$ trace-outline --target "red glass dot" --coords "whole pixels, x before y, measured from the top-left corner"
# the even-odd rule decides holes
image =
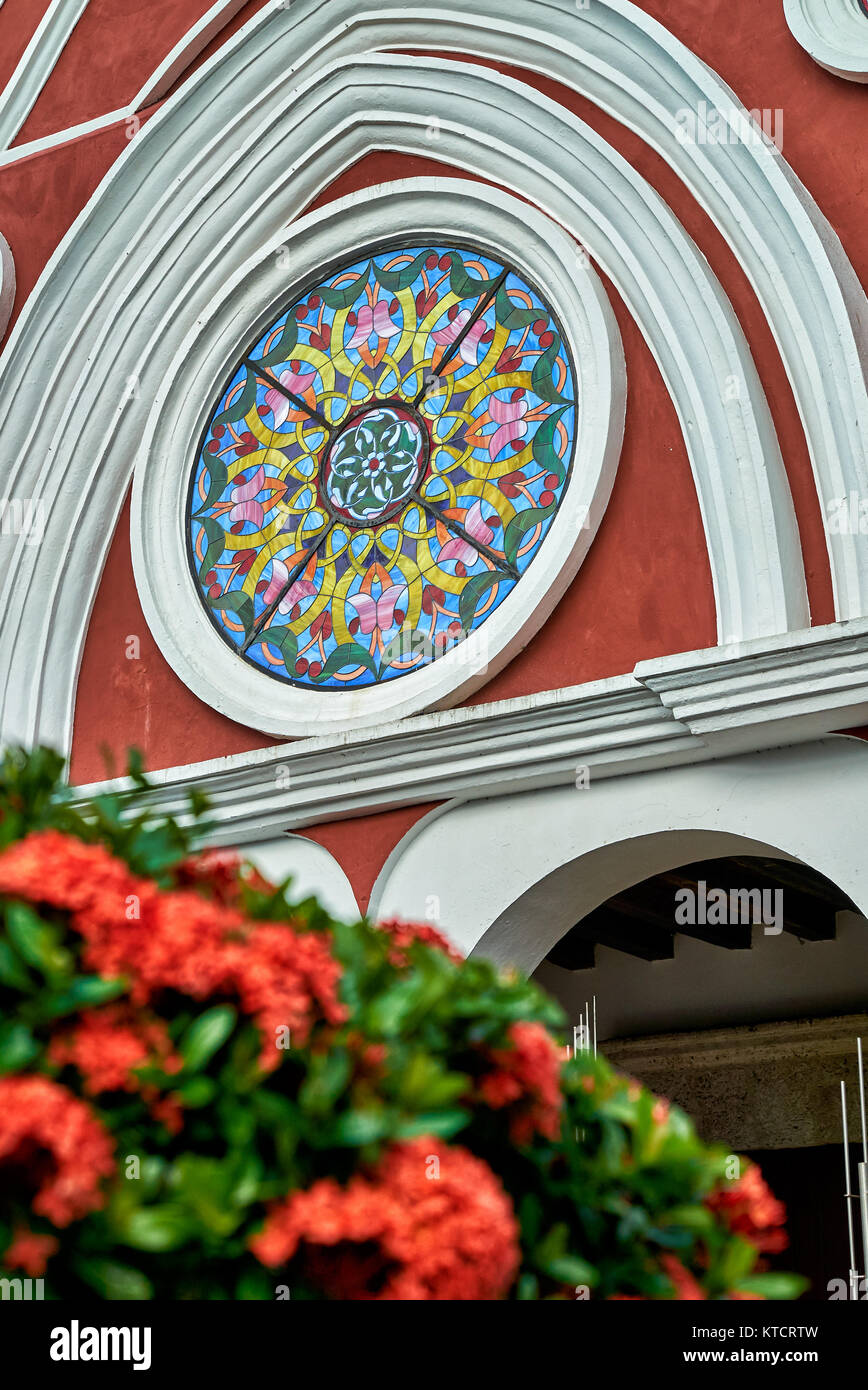
[[[455,569],[456,569],[456,575],[459,577],[465,577],[467,572],[465,565],[461,561],[457,561]]]
[[[560,481],[559,476],[553,473],[549,473],[544,479],[544,487],[547,489],[554,489],[559,485]]]
[[[213,439],[207,443],[206,449],[209,453],[214,454],[220,450],[220,441],[216,439]]]
[[[245,523],[242,521],[237,521],[233,523],[230,529],[232,534],[237,535],[241,533],[243,529]]]
[[[215,570],[211,569],[205,576],[205,583],[208,585],[213,585],[217,578]]]
[[[554,335],[549,331],[548,331],[540,335],[539,340],[539,346],[546,350],[554,341]]]
[[[319,309],[321,302],[321,297],[315,294],[310,296],[309,303],[310,307],[315,310]]]
[[[399,627],[405,622],[405,616],[404,612],[396,608],[394,612],[394,623]]]
[[[313,678],[318,677],[322,669],[322,664],[318,662],[312,662],[308,670],[308,675]]]
[[[427,269],[432,270],[437,266],[438,262],[437,254],[431,253],[426,259],[425,265]]]
[[[209,596],[213,599],[219,598],[221,595],[221,587],[219,583],[211,585],[208,590]]]
[[[308,314],[308,306],[305,304],[300,304],[295,309],[295,316],[297,320],[302,321],[306,319]]]
[[[307,660],[303,658],[299,658],[296,662],[294,668],[297,675],[302,676],[306,674],[308,669],[308,664]]]
[[[452,264],[451,255],[445,254],[440,257],[438,264],[440,269],[445,270],[450,269]]]
[[[456,621],[452,621],[449,625],[448,630],[449,634],[456,637],[462,633],[462,628],[460,622]]]
[[[550,491],[546,490],[541,492],[539,500],[540,506],[546,507],[555,501],[554,494]]]
[[[355,636],[359,627],[359,619],[355,617],[348,623],[348,629],[351,635]]]
[[[544,318],[539,318],[532,325],[532,331],[537,335],[544,333],[547,329],[547,320]]]
[[[213,433],[216,438],[221,438],[225,431],[225,426],[221,425],[215,425],[213,428]]]

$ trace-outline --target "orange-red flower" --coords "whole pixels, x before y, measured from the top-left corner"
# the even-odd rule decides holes
[[[509,1108],[510,1136],[516,1144],[526,1144],[538,1133],[550,1138],[556,1138],[559,1131],[563,1097],[560,1086],[561,1059],[556,1044],[542,1024],[531,1022],[517,1022],[509,1028],[510,1047],[492,1051],[489,1057],[494,1066],[482,1076],[478,1088],[479,1099],[493,1109]]]
[[[48,1059],[60,1066],[72,1065],[82,1074],[84,1090],[91,1095],[114,1090],[137,1091],[143,1088],[133,1069],[149,1064],[171,1071],[180,1070],[181,1060],[173,1051],[165,1023],[157,1018],[149,1019],[121,1004],[86,1011],[73,1026],[53,1039],[48,1050]]]
[[[661,1258],[661,1263],[675,1290],[675,1299],[682,1301],[701,1301],[706,1299],[706,1294],[695,1278],[674,1255],[666,1253]]]
[[[331,953],[329,937],[322,933],[298,933],[286,924],[252,925],[236,909],[208,900],[191,888],[161,892],[152,881],[137,878],[100,845],[89,845],[54,831],[36,832],[0,854],[0,891],[71,911],[70,925],[84,938],[84,965],[106,977],[128,976],[132,1001],[140,1005],[149,1002],[163,990],[177,991],[200,1001],[216,997],[237,999],[242,1009],[256,1020],[264,1034],[263,1065],[276,1066],[281,1054],[274,1045],[274,1028],[287,1026],[297,1042],[304,1043],[318,1018],[334,1026],[345,1019],[347,1011],[337,997],[341,968]]]
[[[355,1175],[344,1188],[331,1179],[321,1179],[308,1190],[294,1193],[271,1210],[261,1233],[250,1242],[259,1261],[274,1268],[303,1253],[307,1275],[331,1298],[381,1300],[486,1300],[504,1297],[515,1277],[519,1262],[518,1227],[510,1201],[490,1167],[464,1149],[449,1146],[431,1137],[391,1146],[369,1176]]]
[[[103,1205],[100,1180],[114,1172],[112,1140],[88,1106],[62,1086],[42,1076],[15,1076],[0,1079],[0,1168],[16,1167],[25,1181],[36,1182],[37,1189],[32,1201],[33,1210],[60,1227]]]
[[[456,963],[461,963],[464,958],[444,934],[429,924],[407,922],[400,919],[389,919],[373,923],[377,928],[389,934],[392,939],[392,948],[389,954],[390,962],[399,967],[406,965],[409,959],[407,948],[417,941],[440,950]]]
[[[59,1249],[59,1242],[54,1236],[36,1234],[25,1227],[18,1227],[15,1232],[13,1239],[3,1255],[3,1264],[10,1269],[21,1269],[31,1278],[41,1277],[44,1273],[48,1259]]]
[[[761,1253],[778,1253],[787,1248],[788,1240],[784,1225],[787,1213],[784,1204],[773,1195],[756,1164],[750,1164],[735,1183],[722,1183],[706,1200],[706,1205],[721,1218],[732,1232],[745,1238]]]

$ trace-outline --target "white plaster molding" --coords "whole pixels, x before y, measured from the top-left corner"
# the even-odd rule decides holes
[[[300,835],[283,834],[276,839],[258,841],[246,848],[245,855],[271,883],[279,884],[291,875],[290,896],[293,903],[314,896],[328,913],[338,921],[352,922],[361,915],[352,887],[342,867],[329,851],[315,841]]]
[[[424,920],[428,898],[439,898],[439,924],[466,953],[473,951],[531,973],[566,931],[609,898],[646,878],[694,860],[738,854],[782,855],[809,865],[838,885],[864,915],[868,900],[868,858],[864,853],[864,828],[868,820],[868,744],[841,738],[681,767],[597,781],[582,790],[560,787],[449,805],[392,856],[390,873],[376,884],[369,911],[374,915]]]
[[[7,149],[21,128],[47,81],[87,5],[88,0],[51,0],[49,5],[8,82],[0,95],[0,151]]]
[[[660,360],[684,429],[708,536],[723,640],[804,627],[808,617],[793,508],[768,409],[738,322],[704,259],[659,198],[610,147],[566,110],[496,73],[461,63],[393,57],[335,64],[292,91],[283,66],[271,90],[252,77],[227,88],[229,107],[221,116],[217,95],[195,82],[169,100],[129,145],[52,259],[20,319],[0,366],[0,389],[14,405],[6,422],[7,444],[21,436],[15,485],[21,495],[46,495],[46,545],[20,549],[5,575],[0,636],[9,636],[17,675],[4,691],[5,736],[69,744],[75,678],[90,607],[149,408],[178,345],[228,276],[340,172],[369,149],[386,147],[428,153],[431,101],[451,112],[438,131],[442,157],[518,189],[576,232],[615,280]],[[25,380],[38,381],[44,330],[59,321],[69,325],[67,344],[57,353],[52,392],[29,409]],[[722,399],[731,376],[745,384],[736,399]],[[289,147],[300,152],[293,167],[284,162]]]
[[[514,197],[464,179],[411,179],[352,194],[302,218],[264,244],[215,294],[178,350],[154,402],[136,463],[131,530],[136,581],[146,618],[168,663],[201,699],[235,721],[278,735],[315,736],[379,725],[467,696],[488,680],[525,645],[560,600],[592,543],[611,491],[622,443],[626,387],[622,348],[615,318],[596,273],[578,269],[575,244],[557,225]],[[305,284],[351,249],[379,244],[386,234],[413,240],[467,241],[514,264],[540,290],[559,317],[574,366],[578,406],[575,450],[569,482],[537,558],[492,615],[460,645],[408,676],[336,697],[334,692],[298,689],[275,679],[240,659],[214,629],[190,573],[184,519],[191,468],[209,411],[245,340],[267,325]]]
[[[0,232],[0,340],[3,336],[13,309],[16,287],[16,280],[14,260],[11,249],[4,236]]]
[[[317,6],[301,0],[289,9],[264,8],[197,71],[151,120],[112,170],[47,267],[5,355],[0,388],[23,382],[25,361],[48,321],[76,322],[73,300],[90,311],[80,363],[94,347],[93,325],[108,323],[96,260],[85,273],[88,255],[110,232],[99,216],[125,203],[122,179],[143,190],[132,219],[144,227],[168,190],[174,190],[177,214],[212,196],[221,161],[249,142],[248,167],[259,155],[277,90],[285,92],[293,74],[309,75],[338,55],[370,47],[400,46],[450,49],[532,68],[570,84],[642,135],[674,167],[728,238],[752,281],[777,337],[804,423],[822,501],[866,491],[866,389],[860,355],[864,350],[865,296],[829,225],[785,163],[762,142],[735,131],[732,144],[684,144],[679,138],[678,112],[697,110],[700,101],[728,112],[737,101],[720,79],[653,20],[625,0],[599,0],[587,11],[577,11],[571,0],[477,0],[469,10],[464,0],[442,0],[435,13],[387,1],[364,13],[348,0]],[[22,635],[16,651],[21,699],[7,706],[3,727],[14,736],[42,736],[66,746],[82,632],[95,587],[73,564],[74,581],[65,580],[70,603],[61,614],[54,574],[34,577],[24,555],[3,606],[5,631]],[[829,536],[837,612],[846,618],[868,612],[868,558],[858,536]],[[82,549],[93,574],[98,574],[124,487],[113,475],[100,495],[86,488]],[[238,228],[238,263],[292,212],[286,198]],[[126,276],[142,245],[126,230],[131,220],[119,216],[121,234],[100,259],[101,276],[112,262]],[[57,463],[69,439],[54,417],[45,439],[24,455]],[[514,86],[488,72],[495,124],[509,116]],[[19,585],[29,586],[49,637],[23,620]],[[67,503],[80,497],[88,474],[58,466]],[[129,287],[144,329],[158,313],[141,284]],[[71,404],[88,380],[83,372],[57,394]],[[56,694],[45,692],[45,667],[51,667]],[[416,85],[423,84],[429,68],[420,60]],[[140,336],[128,356],[140,361]],[[296,182],[308,193],[302,171],[295,169]],[[115,467],[127,474],[129,453]],[[695,425],[689,412],[682,420],[688,431]],[[114,474],[103,459],[95,466]]]
[[[213,761],[154,772],[153,803],[160,810],[182,815],[188,790],[198,785],[212,798],[213,842],[221,844],[252,843],[287,830],[407,805],[458,798],[510,797],[533,789],[576,788],[577,770],[586,768],[591,784],[635,772],[714,760],[732,754],[812,741],[822,734],[868,722],[868,672],[854,623],[805,631],[803,648],[794,637],[737,646],[728,652],[713,650],[641,663],[635,674],[520,698],[417,716],[392,725],[336,736],[308,739]],[[861,671],[861,680],[841,677],[848,662]],[[859,758],[864,746],[857,738],[846,740]],[[94,795],[96,787],[79,788],[81,797]],[[783,713],[769,719],[778,703]]]
[[[243,7],[247,0],[218,0],[184,35],[158,66],[130,103],[128,110],[132,112],[139,111],[162,98],[191,65],[211,40],[216,37]],[[286,0],[287,6],[294,0]]]
[[[5,151],[0,151],[0,173],[5,168],[31,156],[63,145],[129,119],[131,114],[126,108],[121,108],[101,116],[37,139],[13,146]]]
[[[834,75],[861,83],[868,82],[868,14],[858,0],[784,0],[784,11],[789,28],[797,41],[815,61]]]

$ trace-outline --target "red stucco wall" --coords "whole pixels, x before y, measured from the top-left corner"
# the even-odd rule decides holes
[[[651,355],[615,292],[611,292],[627,355],[629,394],[626,438],[614,494],[589,558],[556,612],[523,653],[473,698],[479,702],[622,673],[645,657],[714,644],[715,638],[711,586],[698,509],[678,422]],[[862,280],[868,283],[868,253],[860,207],[866,175],[865,89],[827,75],[798,47],[787,29],[780,2],[759,6],[752,0],[646,0],[642,7],[658,18],[725,78],[748,107],[783,108],[784,154],[834,225]],[[79,681],[72,775],[79,781],[101,776],[103,743],[116,750],[137,743],[153,768],[261,747],[271,740],[222,719],[197,701],[164,663],[148,633],[134,592],[126,510],[117,529],[91,620]],[[642,141],[572,93],[545,78],[523,74],[549,96],[566,104],[610,141],[661,194],[702,249],[731,299],[751,345],[772,411],[790,477],[804,550],[813,622],[832,620],[831,591],[822,524],[797,411],[772,336],[752,290],[722,237],[672,172]],[[207,0],[93,0],[19,138],[30,139],[115,108],[128,101],[167,50],[208,6]],[[124,144],[123,125],[0,170],[0,227],[13,246],[19,282],[17,311],[56,244]],[[381,180],[423,172],[457,173],[431,161],[377,154],[348,171],[320,201]],[[0,15],[0,79],[39,18],[32,0],[8,0]],[[403,833],[385,817],[377,817],[375,861],[388,852],[391,833]],[[362,832],[319,826],[314,836],[333,848]],[[140,659],[127,660],[127,637],[140,637]],[[260,4],[254,0],[230,27],[234,28]],[[411,823],[425,808],[400,814]]]

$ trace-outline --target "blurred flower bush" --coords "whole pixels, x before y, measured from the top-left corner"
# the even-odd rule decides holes
[[[42,749],[6,754],[0,780],[0,1264],[45,1280],[49,1297],[260,1299],[718,1299],[796,1296],[801,1280],[763,1270],[762,1254],[783,1248],[783,1212],[755,1168],[743,1163],[734,1181],[726,1151],[700,1143],[687,1116],[590,1055],[567,1058],[561,1010],[532,983],[477,959],[463,960],[433,927],[394,922],[332,922],[314,900],[290,904],[287,885],[273,886],[231,853],[194,851],[207,835],[206,803],[194,794],[183,822],[154,815],[145,778],[133,761],[130,792],[77,806],[63,786],[61,759]]]

